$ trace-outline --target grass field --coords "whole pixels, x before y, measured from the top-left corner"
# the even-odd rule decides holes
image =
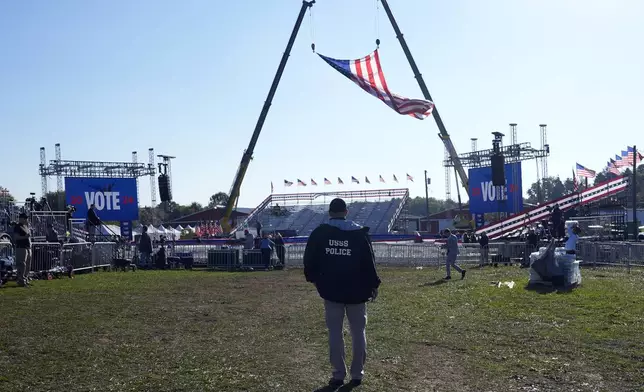
[[[0,391],[312,391],[326,384],[330,373],[321,303],[313,287],[304,282],[301,270],[250,273],[228,273],[173,271],[108,272],[79,276],[74,279],[36,282],[31,289],[0,288]],[[525,290],[527,271],[509,267],[470,271],[465,281],[438,282],[443,270],[381,269],[383,284],[378,300],[370,305],[368,330],[369,348],[365,381],[356,391],[620,391],[644,391],[644,274],[640,271],[583,270],[583,286],[571,293],[539,293]],[[490,286],[490,281],[513,280],[518,283],[513,289]]]

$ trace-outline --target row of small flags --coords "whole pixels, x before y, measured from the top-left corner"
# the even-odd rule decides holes
[[[285,179],[283,185],[286,187],[290,187],[296,184],[298,186],[305,186],[309,185],[314,186],[318,186],[318,184],[315,180],[311,178],[309,184],[299,179],[295,182],[290,181]],[[334,183],[327,178],[323,178],[323,185],[331,185]],[[352,175],[351,178],[351,183],[360,184],[360,180]],[[414,178],[410,175],[406,173],[406,180],[409,181],[414,182]],[[344,185],[344,181],[339,177],[337,179],[337,184]],[[364,177],[364,183],[371,184],[371,182],[367,176]],[[379,182],[386,183],[386,182],[382,175],[379,175]],[[393,182],[398,183],[399,181],[396,175],[393,175]],[[272,181],[271,184],[271,192],[273,192],[274,188]]]
[[[635,154],[635,148],[628,146],[626,150],[622,150],[620,155],[615,154],[615,159],[611,159],[607,162],[606,171],[616,175],[621,175],[621,169],[634,166],[632,164],[638,164],[644,160],[644,156],[640,153]],[[576,162],[576,168],[573,172],[573,182],[575,190],[578,190],[578,183],[577,178],[585,178],[587,179],[596,177],[596,171],[590,169]]]
[[[623,168],[631,167],[635,164],[641,163],[644,158],[640,152],[635,153],[635,148],[629,146],[626,151],[621,151],[621,155],[615,155],[615,159],[610,158],[607,164],[606,170],[616,175],[620,175]]]

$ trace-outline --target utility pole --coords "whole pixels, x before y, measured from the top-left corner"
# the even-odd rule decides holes
[[[639,232],[639,226],[637,218],[637,153],[637,149],[635,145],[633,147],[633,167],[632,190],[632,202],[633,226],[633,230],[634,240],[637,241]]]
[[[430,232],[429,231],[429,226],[430,208],[428,194],[428,189],[429,181],[430,181],[427,176],[427,170],[424,171],[425,177],[425,181],[426,201],[426,212],[427,218],[426,227],[426,231]]]

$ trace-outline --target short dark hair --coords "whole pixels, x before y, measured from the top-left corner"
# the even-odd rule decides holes
[[[26,219],[28,218],[28,215],[25,213],[23,212],[19,214],[19,218]]]
[[[347,211],[347,207],[346,203],[343,199],[339,198],[334,198],[331,202],[329,206],[329,212],[332,213],[342,213]]]

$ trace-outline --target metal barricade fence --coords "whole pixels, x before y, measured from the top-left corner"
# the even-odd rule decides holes
[[[644,267],[644,243],[612,242],[605,243],[579,241],[577,245],[577,259],[581,261],[582,265],[593,266]],[[540,242],[536,246],[521,242],[490,242],[487,248],[487,261],[484,257],[485,251],[479,244],[471,243],[459,244],[458,264],[479,264],[485,262],[492,264],[529,264],[530,254],[538,251],[542,247],[548,246],[546,242]],[[377,264],[395,266],[439,266],[445,264],[446,250],[439,244],[404,244],[374,243],[373,248]],[[302,267],[305,244],[289,244],[286,248],[286,266]]]
[[[138,251],[135,245],[127,245],[111,242],[92,243],[33,243],[31,270],[36,272],[48,270],[52,268],[72,266],[74,270],[79,271],[109,266],[114,258],[134,259]],[[260,250],[245,250],[240,246],[225,246],[205,244],[184,245],[168,243],[166,247],[166,256],[179,259],[182,264],[188,259],[191,266],[230,269],[240,266],[260,267],[264,265]],[[592,242],[580,241],[577,245],[577,258],[584,265],[591,267],[595,266],[644,267],[644,244],[621,242]],[[440,243],[410,244],[373,243],[376,264],[392,266],[442,266],[445,262],[446,251]],[[520,264],[529,262],[529,254],[548,244],[540,243],[536,248],[523,242],[491,242],[488,247],[488,263],[503,264]],[[482,263],[484,252],[479,244],[459,244],[459,255],[456,263],[467,265]],[[287,267],[302,267],[306,244],[286,244],[285,249],[285,263]],[[0,243],[0,259],[13,257],[14,252],[10,243]],[[272,260],[277,259],[277,254],[273,251]]]
[[[432,244],[422,245],[373,243],[373,247],[376,263],[397,266],[414,266],[439,265],[444,262],[444,251],[438,246]],[[287,244],[285,258],[286,262],[286,266],[297,267],[303,266],[303,257],[306,244]]]
[[[31,251],[31,258],[30,271],[36,272],[45,271],[49,271],[57,267],[62,266],[61,261],[61,243],[48,243],[44,242],[42,243],[32,243]]]

